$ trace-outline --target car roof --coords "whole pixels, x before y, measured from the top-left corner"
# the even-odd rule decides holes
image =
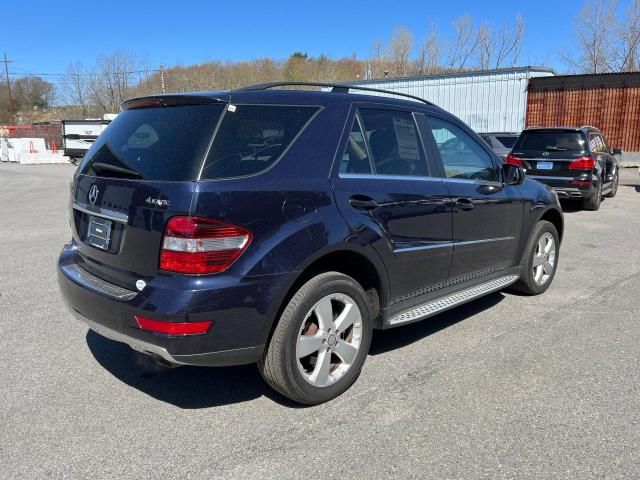
[[[518,136],[521,134],[517,132],[480,132],[477,134],[487,136]]]
[[[381,90],[369,93],[355,86],[345,85],[334,85],[340,89],[336,91],[305,90],[297,89],[278,89],[262,88],[263,84],[234,90],[178,93],[131,98],[122,103],[123,109],[166,104],[197,103],[252,103],[302,105],[327,105],[335,103],[355,102],[397,106],[409,108],[415,110],[432,111],[452,115],[439,107],[427,101],[417,97],[411,98],[398,98],[402,93]],[[317,86],[321,84],[308,84],[296,83],[292,85],[303,85]],[[281,84],[264,84],[277,86]],[[335,84],[325,84],[331,87]]]
[[[601,133],[600,130],[595,127],[590,126],[574,127],[565,127],[561,126],[547,127],[542,127],[536,126],[534,127],[529,127],[524,130],[523,129],[523,133],[533,131],[547,131],[554,132],[552,131],[563,132],[585,132],[583,133],[594,132]]]

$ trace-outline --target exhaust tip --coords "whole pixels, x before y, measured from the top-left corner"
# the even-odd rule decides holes
[[[181,365],[174,363],[173,363],[169,361],[157,354],[152,352],[143,352],[149,356],[159,365],[166,368],[176,368],[181,366]]]

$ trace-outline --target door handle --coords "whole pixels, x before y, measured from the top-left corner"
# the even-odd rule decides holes
[[[360,195],[357,195],[350,198],[349,201],[350,206],[356,209],[369,210],[374,209],[379,206],[377,201],[369,197]]]
[[[456,200],[455,204],[459,209],[467,211],[471,210],[475,207],[474,206],[473,202],[469,199],[465,198],[460,198]]]

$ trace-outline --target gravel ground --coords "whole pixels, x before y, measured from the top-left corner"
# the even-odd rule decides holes
[[[640,178],[637,169],[625,171],[617,198],[605,200],[598,213],[567,209],[565,239],[555,282],[546,294],[533,299],[500,292],[426,321],[374,336],[371,352],[358,383],[337,400],[314,408],[299,408],[268,389],[253,366],[219,369],[190,368],[161,369],[125,346],[91,333],[63,307],[54,277],[57,252],[70,237],[67,208],[71,166],[24,166],[0,163],[0,478],[308,478],[527,478],[531,479],[640,478],[640,245]]]

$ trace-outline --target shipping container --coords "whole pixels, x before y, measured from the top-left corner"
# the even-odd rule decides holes
[[[428,76],[385,79],[354,82],[354,85],[376,88],[414,95],[432,102],[459,117],[472,128],[478,132],[519,132],[524,128],[526,112],[529,79],[556,75],[552,69],[540,67],[521,67],[492,70],[444,74]]]
[[[526,126],[593,126],[601,130],[607,139],[611,148],[619,148],[626,152],[640,152],[640,72],[620,73],[560,76],[549,78],[535,78],[530,81],[526,122]]]

